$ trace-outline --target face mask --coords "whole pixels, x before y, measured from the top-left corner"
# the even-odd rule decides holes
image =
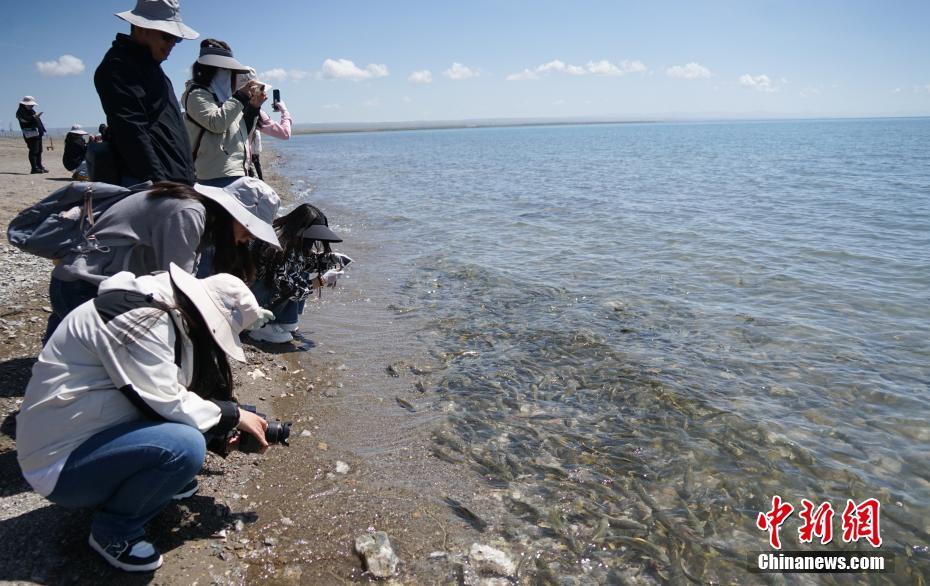
[[[218,70],[211,83],[210,88],[216,95],[220,103],[222,103],[229,99],[232,94],[231,83],[231,71],[227,69],[218,69]]]

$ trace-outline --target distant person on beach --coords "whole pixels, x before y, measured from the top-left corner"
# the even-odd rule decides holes
[[[28,149],[28,157],[32,174],[45,173],[50,172],[42,165],[42,137],[47,133],[41,118],[42,112],[36,112],[34,108],[38,105],[33,96],[24,96],[20,102],[16,114],[22,133]]]
[[[242,280],[226,273],[199,280],[172,263],[168,272],[137,277],[124,271],[100,283],[100,296],[72,311],[41,351],[32,373],[17,420],[16,455],[25,478],[36,492],[64,508],[94,509],[88,544],[110,564],[128,572],[150,572],[161,566],[163,558],[146,536],[145,525],[172,501],[192,496],[199,488],[196,476],[203,466],[206,448],[223,454],[240,446],[236,429],[253,437],[263,449],[267,448],[265,419],[238,406],[233,397],[234,382],[227,356],[245,363],[239,335],[244,328],[269,318]]]
[[[200,34],[181,23],[178,0],[138,0],[135,9],[115,15],[131,24],[131,35],[119,34],[95,72],[94,82],[107,118],[109,146],[114,150],[121,184],[127,186],[147,181],[173,181],[192,185],[195,179],[191,148],[172,84],[161,68],[161,63],[167,59],[175,45],[183,39],[196,39]]]
[[[247,143],[252,173],[259,179],[264,180],[260,157],[262,149],[262,133],[283,140],[290,140],[292,125],[292,119],[283,101],[273,102],[272,109],[280,113],[280,123],[274,122],[268,114],[263,111],[260,107],[256,108],[250,104],[246,109],[244,115],[246,120],[249,139]],[[239,84],[244,84],[250,81],[257,80],[257,74],[253,68],[249,68],[248,72],[239,76]],[[265,92],[267,95],[268,87],[266,84]]]
[[[67,170],[73,172],[72,180],[88,181],[88,177],[87,166],[85,158],[88,147],[87,139],[89,134],[82,129],[81,125],[75,124],[65,136],[62,163]]]
[[[44,339],[48,340],[64,317],[82,303],[95,297],[101,281],[125,269],[137,275],[166,270],[172,262],[191,273],[196,271],[201,252],[208,247],[216,249],[210,260],[212,273],[228,273],[250,282],[254,280],[256,270],[246,244],[255,237],[272,246],[279,246],[272,223],[281,200],[270,186],[252,178],[224,189],[198,185],[193,188],[183,184],[166,182],[157,184],[150,190],[130,194],[104,211],[87,235],[97,244],[92,250],[72,253],[61,260],[52,271],[49,293],[52,309]]]
[[[292,333],[298,329],[298,317],[302,313],[307,298],[324,286],[335,287],[340,276],[344,274],[343,268],[352,260],[347,256],[331,251],[330,245],[343,240],[329,228],[326,216],[320,209],[309,204],[301,204],[289,213],[276,219],[273,224],[282,249],[275,249],[260,242],[252,242],[253,258],[257,268],[256,279],[251,288],[262,307],[269,309],[274,313],[274,318],[261,328],[250,331],[249,336],[255,340],[274,343],[286,343],[293,339]]]
[[[191,68],[192,75],[181,98],[186,114],[186,125],[193,152],[198,182],[219,187],[223,187],[237,178],[250,175],[251,163],[248,153],[249,134],[245,114],[246,107],[259,108],[267,98],[263,84],[250,80],[239,87],[237,74],[246,73],[249,69],[236,60],[228,44],[217,39],[207,39],[201,42],[200,55]]]
[[[101,123],[98,127],[98,134],[93,137],[93,142],[104,142],[108,140],[108,127],[106,123]]]

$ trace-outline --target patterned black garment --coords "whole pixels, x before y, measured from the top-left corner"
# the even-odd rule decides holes
[[[263,282],[271,292],[271,299],[269,307],[275,307],[286,300],[299,301],[306,300],[313,292],[313,281],[328,270],[334,268],[342,268],[339,262],[331,252],[317,252],[308,246],[295,248],[285,255],[267,246],[263,246],[264,250],[260,253],[257,274],[257,281]]]

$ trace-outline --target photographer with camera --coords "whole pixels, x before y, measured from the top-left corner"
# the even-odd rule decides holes
[[[257,243],[252,244],[253,260],[257,270],[252,290],[262,306],[270,309],[274,314],[275,318],[263,327],[250,332],[249,336],[255,340],[274,343],[286,343],[293,339],[292,333],[298,329],[298,317],[302,313],[306,299],[324,286],[335,287],[339,277],[344,274],[344,268],[353,260],[347,256],[330,249],[331,243],[343,241],[328,226],[328,221],[324,213],[318,208],[309,204],[300,204],[287,214],[274,220],[273,225],[281,246],[280,250]]]
[[[241,86],[237,85],[237,74],[246,73],[249,69],[236,60],[228,44],[217,39],[205,39],[201,44],[199,57],[192,67],[192,78],[187,83],[182,102],[186,112],[185,122],[191,144],[197,179],[200,183],[217,187],[224,187],[239,177],[250,175],[251,163],[248,154],[249,131],[244,112],[247,107],[259,108],[267,99],[263,84],[256,81],[250,81]]]
[[[42,137],[47,133],[41,118],[43,112],[36,112],[35,108],[38,104],[32,96],[24,96],[20,102],[16,113],[16,117],[21,129],[23,137],[28,149],[28,157],[31,168],[31,174],[49,173],[42,163]]]
[[[198,279],[172,263],[168,272],[136,277],[130,272],[121,272],[101,283],[98,297],[71,311],[43,349],[32,372],[17,421],[17,455],[25,478],[39,494],[67,508],[95,508],[88,544],[110,564],[126,571],[151,571],[162,565],[162,557],[146,538],[144,525],[172,501],[194,495],[207,448],[222,453],[241,444],[241,436],[229,434],[238,428],[261,452],[267,447],[265,418],[236,404],[233,394],[233,379],[227,356],[246,362],[239,335],[243,329],[262,325],[273,315],[262,308],[243,281],[226,273]]]
[[[263,180],[263,172],[261,162],[262,140],[261,134],[266,134],[282,140],[290,140],[292,125],[292,119],[283,101],[280,100],[280,93],[279,89],[274,89],[272,109],[280,114],[280,123],[273,121],[270,116],[259,107],[248,105],[244,112],[249,138],[247,143],[248,153],[248,159],[251,165],[250,174]],[[238,75],[239,84],[243,85],[251,81],[257,81],[257,74],[253,68],[249,68],[248,73]],[[270,86],[265,85],[265,93]]]

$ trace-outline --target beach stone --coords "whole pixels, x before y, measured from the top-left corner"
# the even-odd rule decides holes
[[[379,531],[371,534],[365,534],[357,537],[355,541],[355,549],[364,559],[367,570],[374,576],[378,578],[389,578],[395,574],[400,561],[394,552],[390,543],[388,535],[384,532]]]
[[[301,437],[311,437],[312,435],[312,433],[308,430],[304,429],[306,430],[302,430],[301,434]]]
[[[473,543],[470,549],[469,555],[469,559],[471,563],[479,573],[485,573],[494,574],[500,576],[513,577],[516,573],[516,565],[509,555],[502,551],[487,545]]]
[[[336,472],[339,474],[347,474],[350,470],[349,465],[344,462],[340,461],[336,461]]]

